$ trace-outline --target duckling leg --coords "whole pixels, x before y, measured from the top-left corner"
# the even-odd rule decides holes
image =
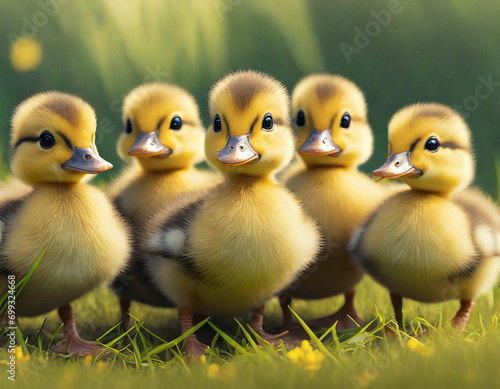
[[[120,298],[119,302],[121,310],[121,313],[122,325],[125,330],[129,329],[130,325],[130,320],[129,309],[131,304],[129,300]]]
[[[283,316],[283,328],[287,330],[290,330],[295,327],[295,325],[292,320],[292,317],[291,312],[289,306],[291,306],[292,300],[290,296],[283,294],[279,296],[279,301]]]
[[[76,326],[73,308],[69,305],[61,307],[58,311],[59,315],[64,324],[64,334],[62,342],[56,347],[56,351],[63,352],[65,350],[70,354],[96,354],[105,348],[101,346],[96,342],[83,340],[79,335]]]
[[[463,331],[466,327],[469,321],[475,304],[475,300],[461,300],[461,306],[451,323],[454,328],[458,328]]]
[[[197,338],[195,334],[191,334],[186,338],[185,343],[183,349],[183,354],[187,356],[200,357],[204,354],[205,350],[208,346],[200,342]],[[186,307],[182,307],[178,309],[178,316],[181,323],[181,328],[182,334],[186,333],[189,330],[194,326],[193,321],[193,313],[191,309]]]
[[[391,299],[391,303],[392,303],[395,315],[395,318],[399,326],[402,327],[403,325],[402,309],[403,307],[402,297],[396,294],[391,292],[390,295]]]
[[[336,329],[339,330],[355,327],[355,322],[362,325],[363,320],[359,317],[354,306],[355,291],[353,290],[345,293],[345,301],[344,305],[340,309],[340,310],[333,314],[325,317],[312,320],[306,323],[309,327],[329,327],[336,323],[337,323]]]
[[[263,339],[276,346],[280,344],[277,340],[281,338],[289,332],[287,331],[279,334],[273,335],[266,332],[263,328],[263,322],[264,312],[265,306],[261,306],[254,310],[252,316],[250,323],[251,328]]]

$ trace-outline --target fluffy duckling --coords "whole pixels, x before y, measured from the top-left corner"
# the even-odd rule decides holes
[[[459,299],[462,304],[451,324],[464,330],[470,318],[476,297],[493,286],[497,280],[500,269],[500,213],[492,201],[476,190],[463,190],[472,182],[474,174],[474,163],[469,129],[462,117],[449,107],[433,103],[409,105],[394,115],[389,125],[389,160],[373,173],[376,177],[401,179],[412,188],[397,194],[385,201],[369,218],[352,240],[351,248],[366,271],[376,280],[389,289],[397,320],[402,323],[402,296],[424,302],[436,302]]]
[[[371,156],[373,139],[367,116],[367,109],[363,94],[355,84],[339,75],[318,74],[307,77],[299,82],[292,95],[293,125],[296,134],[298,152],[305,166],[289,176],[286,183],[287,187],[297,194],[307,212],[317,220],[325,240],[317,263],[281,296],[285,328],[293,326],[289,307],[292,298],[317,299],[345,294],[345,304],[337,313],[307,323],[311,325],[330,326],[337,321],[337,330],[356,325],[351,319],[361,322],[354,307],[354,288],[363,276],[363,272],[348,252],[348,243],[356,229],[369,214],[390,192],[386,186],[376,185],[371,178],[358,171],[358,167]]]
[[[220,183],[220,178],[211,171],[195,169],[194,165],[203,159],[203,143],[205,132],[200,120],[198,107],[192,95],[180,87],[163,83],[150,83],[135,88],[125,98],[123,110],[124,131],[121,135],[118,144],[118,151],[124,160],[132,158],[133,163],[112,185],[109,192],[123,215],[130,221],[136,241],[148,218],[166,204],[177,201],[180,197],[193,192],[203,191]],[[173,304],[157,291],[151,288],[151,282],[144,269],[141,253],[136,251],[126,272],[122,273],[112,284],[112,288],[119,297],[122,310],[122,319],[126,325],[129,319],[128,312],[131,300],[156,306],[169,307]]]
[[[88,353],[96,348],[97,343],[85,341],[79,337],[72,308],[70,303],[100,285],[111,281],[125,265],[129,252],[129,239],[125,224],[102,191],[81,181],[89,174],[95,174],[109,169],[113,166],[99,156],[95,144],[96,119],[93,109],[78,97],[58,92],[50,92],[34,95],[18,106],[12,120],[11,151],[11,168],[13,175],[33,187],[32,191],[21,197],[4,199],[0,204],[0,295],[5,294],[8,285],[7,277],[14,274],[18,282],[29,273],[39,255],[44,251],[43,257],[35,271],[16,300],[16,317],[35,316],[57,309],[64,324],[64,338],[59,348],[71,353]]]
[[[210,93],[210,113],[213,123],[207,130],[205,150],[208,161],[225,175],[225,181],[197,201],[156,216],[147,237],[145,250],[149,251],[148,266],[159,287],[178,307],[183,334],[193,327],[193,313],[231,315],[253,311],[251,326],[263,339],[275,339],[262,329],[265,302],[289,284],[314,260],[319,244],[319,234],[313,221],[306,216],[298,202],[285,188],[276,182],[274,174],[287,165],[293,155],[293,135],[289,127],[288,96],[284,87],[276,80],[266,75],[252,71],[231,73],[215,84]],[[207,346],[198,342],[195,335],[190,335],[185,345],[185,353],[200,356]]]

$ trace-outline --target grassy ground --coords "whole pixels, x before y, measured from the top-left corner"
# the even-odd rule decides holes
[[[405,333],[388,330],[396,327],[392,321],[392,311],[386,291],[369,279],[365,279],[360,285],[356,299],[361,315],[366,321],[374,320],[368,329],[359,328],[337,336],[331,331],[320,342],[316,341],[318,348],[315,352],[303,347],[302,351],[280,352],[268,346],[263,349],[249,341],[235,322],[226,318],[214,318],[209,320],[222,330],[219,335],[206,323],[198,332],[203,341],[211,342],[215,336],[214,348],[204,360],[188,363],[179,355],[177,347],[154,337],[148,331],[168,341],[178,338],[180,331],[174,310],[154,309],[136,304],[132,308],[132,314],[138,318],[137,327],[144,321],[146,327],[134,328],[120,340],[118,330],[114,329],[101,340],[105,343],[119,339],[110,346],[118,350],[112,360],[105,362],[89,358],[82,359],[57,357],[45,351],[52,335],[58,329],[60,322],[55,312],[49,314],[41,336],[37,337],[44,318],[21,319],[20,324],[27,339],[26,349],[18,354],[16,382],[18,387],[37,388],[75,388],[146,387],[167,386],[171,388],[204,387],[230,387],[247,388],[272,386],[285,388],[300,387],[384,388],[391,387],[480,387],[500,385],[500,370],[498,366],[498,351],[500,347],[500,326],[496,315],[500,310],[500,289],[496,289],[479,299],[469,327],[463,334],[453,330],[448,323],[458,307],[458,302],[430,305],[405,300],[405,311],[408,324],[407,333],[421,324],[431,325],[430,334],[414,340]],[[104,334],[118,322],[119,313],[116,298],[106,289],[100,289],[74,303],[82,336],[94,339]],[[341,304],[341,299],[335,298],[309,303],[300,300],[293,304],[293,309],[304,319],[330,312]],[[269,331],[278,331],[281,321],[277,301],[268,303],[266,322]],[[1,388],[6,387],[6,372],[4,368],[0,372]],[[7,352],[1,351],[0,361],[6,362]],[[245,326],[247,317],[237,318]]]

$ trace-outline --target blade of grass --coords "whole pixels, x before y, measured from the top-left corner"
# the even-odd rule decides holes
[[[220,334],[220,335],[227,343],[241,354],[246,355],[252,355],[235,341],[212,323],[208,321],[208,323],[216,332]]]
[[[59,327],[54,333],[51,337],[49,341],[48,348],[47,346],[47,351],[49,350],[52,344],[56,337],[59,333],[62,328],[63,328],[64,324],[63,322]]]
[[[30,271],[23,279],[16,284],[16,298],[17,298],[27,282],[28,282],[34,272],[38,266],[47,248],[48,247],[44,247],[44,248],[35,261],[35,262]],[[7,299],[9,294],[8,290],[0,299],[0,313],[1,313],[7,308],[7,304],[3,305]]]
[[[290,310],[302,326],[316,346],[322,352],[333,360],[338,364],[338,360],[334,357],[313,332],[301,318],[290,308]]]
[[[161,352],[171,348],[175,346],[184,340],[190,335],[192,334],[205,324],[207,322],[211,324],[208,320],[211,318],[206,318],[182,335],[171,341],[156,347],[148,352],[149,357],[150,356],[155,355]]]

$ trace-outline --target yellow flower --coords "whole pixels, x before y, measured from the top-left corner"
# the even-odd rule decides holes
[[[91,355],[87,355],[86,357],[85,355],[84,362],[87,365],[91,365],[92,363],[92,357]]]
[[[206,356],[204,355],[202,355],[199,359],[202,364],[205,364],[206,362]]]
[[[210,364],[207,369],[207,376],[210,378],[214,378],[218,376],[220,371],[220,367],[218,364],[212,363],[214,364]]]
[[[42,56],[42,47],[40,43],[36,40],[31,38],[26,38],[22,37],[13,43],[10,52],[10,57],[12,65],[14,69],[20,72],[24,72],[29,71],[35,68],[40,63]]]
[[[407,346],[409,349],[423,356],[428,357],[432,355],[433,355],[434,351],[433,349],[425,345],[419,341],[413,338],[408,341]]]
[[[301,347],[297,347],[287,353],[287,358],[292,361],[295,365],[300,366],[307,370],[312,371],[316,371],[320,369],[325,359],[325,355],[318,350],[314,350],[309,342],[303,339]]]
[[[24,353],[21,346],[16,346],[15,349],[16,363],[23,363],[29,360],[30,359],[30,355],[24,355]]]

